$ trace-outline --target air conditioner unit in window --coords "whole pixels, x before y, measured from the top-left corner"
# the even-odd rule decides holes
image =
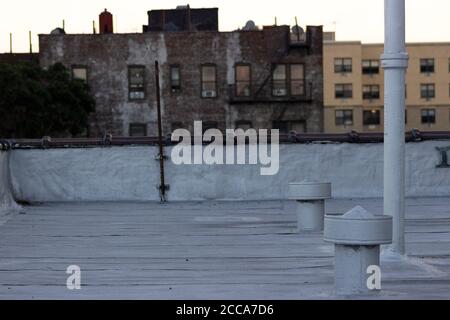
[[[273,91],[273,95],[276,96],[286,96],[287,94],[287,90],[285,89],[274,89]]]
[[[212,90],[206,90],[202,91],[202,97],[207,98],[212,98],[216,97],[216,91]]]

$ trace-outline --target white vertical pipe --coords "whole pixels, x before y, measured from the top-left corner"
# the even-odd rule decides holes
[[[385,97],[384,116],[385,122],[384,139],[384,213],[393,216],[393,239],[392,250],[401,255],[405,254],[404,226],[405,206],[405,76],[408,63],[408,56],[406,52],[405,35],[405,0],[385,0],[385,46],[384,53],[381,58],[382,66],[385,71]]]

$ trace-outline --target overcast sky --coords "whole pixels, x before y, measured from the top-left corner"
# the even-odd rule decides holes
[[[178,5],[190,4],[192,8],[207,7],[218,7],[220,28],[223,31],[233,30],[243,26],[249,20],[254,20],[257,25],[273,24],[275,15],[279,24],[293,24],[296,15],[300,25],[324,25],[325,30],[332,31],[337,30],[337,40],[361,40],[365,42],[383,42],[383,0],[221,0],[97,0],[3,0],[0,5],[0,52],[9,51],[9,32],[14,34],[14,52],[28,51],[28,30],[33,31],[33,45],[36,51],[38,44],[37,33],[48,33],[54,28],[62,25],[62,19],[66,20],[66,32],[71,33],[92,33],[92,20],[98,21],[98,14],[106,8],[114,14],[119,33],[142,31],[142,25],[147,23],[147,11],[153,9],[174,8]],[[443,41],[450,41],[450,0],[406,0],[407,8],[407,38],[408,42]]]

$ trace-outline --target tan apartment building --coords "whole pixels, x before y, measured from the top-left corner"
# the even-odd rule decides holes
[[[383,44],[363,44],[359,42],[348,42],[324,41],[324,128],[326,133],[340,133],[355,130],[359,132],[378,132],[383,131],[384,123],[384,76],[380,61],[380,57],[383,52]],[[416,128],[422,131],[450,131],[450,43],[409,43],[407,48],[410,58],[406,81],[406,130]]]

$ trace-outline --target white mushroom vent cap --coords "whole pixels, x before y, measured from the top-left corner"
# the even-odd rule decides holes
[[[324,237],[325,241],[345,245],[375,245],[388,244],[392,243],[392,217],[384,215],[374,215],[360,206],[357,206],[343,215],[326,215],[325,220]]]
[[[312,200],[322,200],[331,198],[331,183],[325,182],[327,183],[321,182],[304,181],[297,183],[290,183],[288,193],[288,199],[293,200],[305,201]]]

